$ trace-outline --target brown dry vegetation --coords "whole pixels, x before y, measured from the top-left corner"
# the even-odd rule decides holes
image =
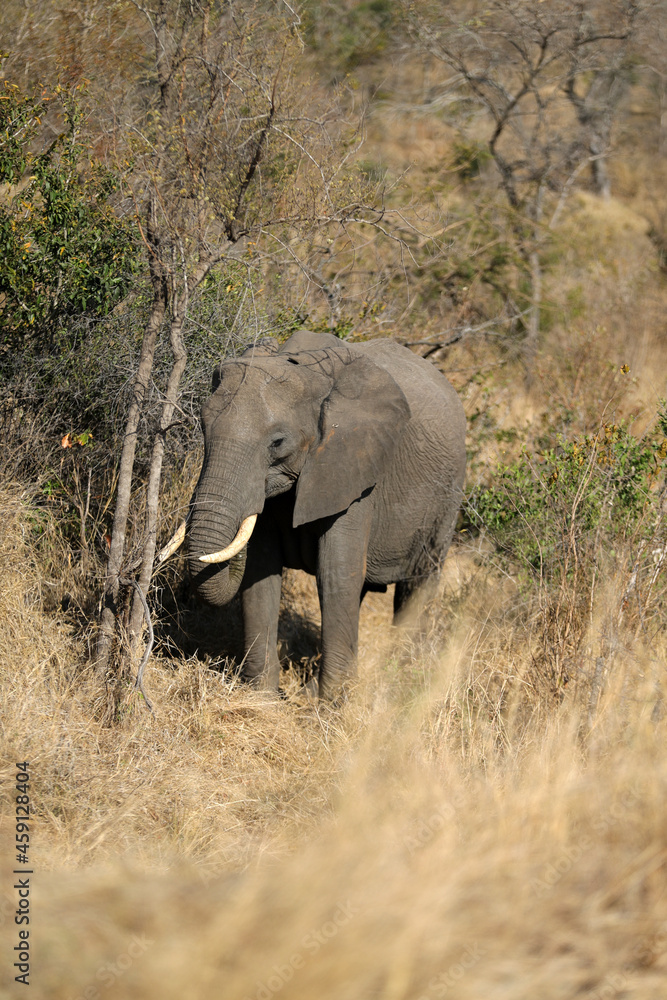
[[[96,685],[84,677],[66,625],[38,610],[39,566],[23,540],[22,526],[31,515],[28,498],[7,489],[2,495],[3,661],[3,926],[5,942],[13,943],[11,791],[15,758],[29,759],[35,812],[32,831],[34,977],[31,989],[37,997],[339,997],[493,996],[498,998],[596,996],[663,997],[667,968],[665,858],[664,643],[647,649],[621,635],[605,666],[605,684],[592,699],[585,685],[551,706],[535,687],[529,647],[511,619],[508,586],[491,579],[471,555],[454,554],[440,593],[428,608],[429,629],[419,634],[391,629],[388,602],[382,596],[364,611],[360,685],[343,710],[317,709],[293,696],[273,703],[234,685],[196,659],[179,663],[154,657],[149,682],[156,718],[137,701],[111,730],[95,721]],[[595,610],[589,642],[595,648],[608,610],[619,597],[612,582]],[[6,964],[2,995],[15,995]],[[592,662],[582,654],[579,666],[584,673]]]
[[[88,569],[67,550],[55,509],[33,485],[0,481],[0,923],[3,939],[0,999],[23,995],[9,957],[16,943],[14,762],[31,762],[31,997],[57,1000],[172,997],[179,1000],[435,1000],[443,995],[461,1000],[662,1000],[667,994],[667,817],[665,581],[654,574],[650,546],[628,537],[614,553],[599,547],[592,585],[566,577],[557,595],[509,573],[487,539],[460,532],[438,587],[412,622],[399,630],[391,626],[391,595],[367,595],[362,611],[359,682],[343,707],[314,706],[299,693],[303,675],[316,657],[317,605],[313,581],[293,573],[286,580],[282,620],[283,698],[273,701],[238,684],[214,615],[181,607],[178,565],[164,576],[162,646],[151,656],[145,681],[156,714],[129,688],[113,725],[106,720],[107,693],[88,665],[94,626]],[[582,179],[566,200],[545,259],[544,328],[529,384],[518,344],[493,334],[466,338],[432,357],[457,386],[469,415],[470,488],[498,477],[497,466],[562,431],[576,436],[594,432],[604,419],[625,420],[637,436],[652,426],[667,380],[664,159],[648,126],[627,116],[610,163],[614,198],[602,202]],[[396,194],[417,214],[428,205],[453,215],[491,184],[487,175],[467,187],[447,173],[456,136],[438,113],[415,112],[413,62],[391,69],[381,61],[359,76],[362,87],[392,84],[394,101],[379,100],[370,116],[364,157],[388,170],[389,183],[410,168]],[[360,317],[353,336],[391,334],[416,342],[475,315],[486,294],[477,278],[448,299],[426,273],[410,277],[415,295],[407,305],[389,283],[386,309]],[[198,461],[192,456],[166,479],[161,505],[165,537],[191,492]],[[628,101],[644,113],[647,103],[639,88]],[[238,630],[237,611],[230,609],[224,629]],[[163,640],[178,633],[181,657]],[[654,530],[664,532],[664,510],[657,511]],[[57,610],[66,595],[78,612]]]

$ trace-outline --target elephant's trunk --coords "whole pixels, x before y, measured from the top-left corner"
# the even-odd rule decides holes
[[[230,602],[238,591],[244,575],[247,549],[246,544],[251,532],[247,532],[248,507],[258,509],[247,496],[230,496],[229,477],[225,477],[226,489],[221,488],[221,476],[204,475],[198,486],[194,500],[187,535],[189,569],[193,583],[199,595],[207,602],[215,606],[222,606]],[[212,555],[219,557],[213,563],[201,559]],[[239,531],[243,525],[247,525],[244,534]],[[263,495],[259,503],[259,510],[263,504]],[[220,556],[224,557],[224,561],[219,561]]]
[[[209,565],[202,563],[196,558],[189,557],[190,571],[193,583],[200,597],[213,606],[220,607],[229,603],[237,593],[241,584],[245,570],[246,556],[247,549],[244,548],[239,554],[226,563],[217,565]]]

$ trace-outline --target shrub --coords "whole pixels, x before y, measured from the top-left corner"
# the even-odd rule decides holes
[[[340,4],[340,0],[309,0],[304,6],[305,39],[308,45],[329,68],[340,73],[349,72],[360,66],[371,64],[381,56],[388,45],[397,20],[397,14],[389,0],[372,0]]]
[[[534,655],[557,688],[566,684],[572,672],[573,655],[577,653],[591,623],[596,591],[600,583],[615,577],[620,583],[622,602],[607,619],[615,628],[623,622],[651,633],[651,621],[661,621],[660,589],[665,555],[662,503],[667,467],[667,410],[662,403],[654,429],[638,439],[624,423],[602,422],[596,433],[572,440],[559,435],[554,446],[533,454],[526,449],[512,465],[498,468],[496,482],[473,492],[467,504],[472,525],[485,533],[494,547],[501,569],[515,578],[522,599],[521,610],[540,619],[536,633],[541,651]]]
[[[22,346],[35,341],[44,341],[73,316],[104,316],[126,295],[139,265],[139,246],[132,222],[115,214],[110,201],[119,185],[119,177],[90,156],[88,148],[80,139],[84,116],[79,97],[56,87],[54,91],[28,95],[5,80],[0,103],[0,181],[10,186],[8,198],[0,206],[0,249],[4,265],[0,277],[0,345]],[[56,139],[41,153],[32,152],[34,144],[44,142],[47,132],[43,120],[48,116],[55,119],[49,127],[58,131]]]
[[[604,423],[596,434],[572,441],[559,436],[556,446],[532,456],[526,451],[514,464],[499,469],[499,482],[471,496],[470,506],[473,522],[486,530],[507,562],[515,565],[524,576],[552,580],[574,568],[581,553],[602,538],[617,541],[630,539],[637,531],[647,536],[656,528],[650,515],[656,508],[657,488],[663,483],[667,456],[667,438],[658,441],[654,434],[640,440],[635,438],[624,424]]]

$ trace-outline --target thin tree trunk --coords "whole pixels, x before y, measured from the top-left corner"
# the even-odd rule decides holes
[[[530,286],[530,300],[527,325],[527,335],[524,347],[524,354],[528,380],[532,379],[532,368],[537,352],[539,339],[543,282],[540,254],[542,239],[541,225],[542,219],[542,211],[543,189],[541,183],[536,192],[531,221],[532,225],[531,244],[527,259],[528,263]]]
[[[178,398],[178,391],[187,360],[187,355],[182,336],[183,324],[187,310],[188,294],[186,289],[175,304],[172,314],[170,338],[174,361],[170,374],[164,400],[159,429],[154,440],[147,488],[145,534],[141,567],[138,581],[143,594],[147,596],[152,575],[157,539],[158,515],[161,477],[166,441],[166,433],[171,421]],[[129,631],[132,650],[136,653],[144,619],[143,609],[139,596],[135,594],[130,621]]]
[[[216,254],[201,260],[189,279],[184,275],[181,294],[172,294],[172,312],[170,334],[170,341],[174,359],[165,394],[159,428],[153,446],[147,489],[145,534],[139,582],[143,595],[147,596],[152,576],[156,548],[161,477],[166,441],[166,432],[171,423],[178,398],[179,387],[187,362],[187,354],[182,335],[191,292],[199,285],[222,255]],[[144,618],[143,608],[139,597],[135,592],[129,629],[132,652],[136,653]]]
[[[604,136],[593,129],[589,143],[591,154],[591,170],[595,193],[605,200],[609,200],[611,196],[611,182],[608,170],[606,153],[609,147],[609,135]]]
[[[530,274],[531,296],[528,314],[526,352],[527,360],[531,365],[536,355],[539,337],[542,293],[542,270],[538,249],[533,247],[529,254],[529,268]]]
[[[99,673],[105,677],[108,669],[117,620],[121,570],[125,554],[125,544],[132,489],[132,480],[139,422],[152,371],[157,337],[165,315],[167,306],[167,287],[159,264],[156,258],[151,265],[154,295],[152,306],[142,342],[140,357],[127,419],[121,454],[116,501],[104,589],[103,606],[96,652],[95,666]],[[154,232],[154,204],[149,209],[149,232]]]

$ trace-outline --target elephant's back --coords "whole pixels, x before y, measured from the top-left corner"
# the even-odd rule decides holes
[[[462,405],[456,392],[446,377],[430,362],[416,355],[407,348],[391,340],[379,339],[354,346],[366,353],[373,361],[389,373],[401,388],[415,416],[420,420],[433,420],[439,423],[442,418],[443,412],[447,413],[452,436],[462,438],[465,434],[465,419]]]

